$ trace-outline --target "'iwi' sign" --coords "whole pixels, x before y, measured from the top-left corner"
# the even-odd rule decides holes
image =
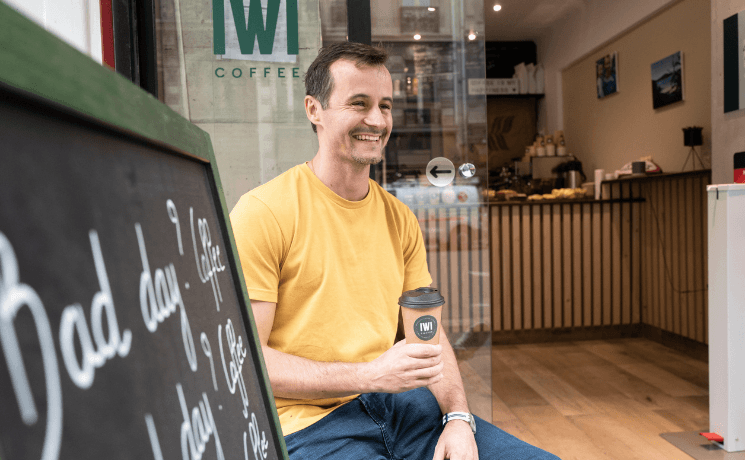
[[[224,59],[232,59],[271,62],[295,62],[299,51],[298,0],[212,0],[214,54],[219,55]]]

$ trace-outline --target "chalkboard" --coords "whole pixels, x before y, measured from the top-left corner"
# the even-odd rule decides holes
[[[0,223],[0,453],[0,459],[241,459],[262,460],[287,458],[229,223],[208,136],[135,86],[87,58],[0,3]]]

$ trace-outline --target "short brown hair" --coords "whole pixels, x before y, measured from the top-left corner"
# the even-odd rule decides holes
[[[320,103],[322,108],[326,110],[333,87],[333,79],[329,67],[335,62],[341,59],[346,59],[352,61],[358,66],[381,66],[385,64],[388,58],[388,52],[380,46],[374,46],[353,42],[341,42],[331,44],[320,49],[317,57],[309,67],[304,78],[306,94],[316,98]],[[312,123],[313,132],[317,132],[316,126]]]

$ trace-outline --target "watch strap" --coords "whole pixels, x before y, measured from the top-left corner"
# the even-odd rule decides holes
[[[444,415],[442,421],[443,426],[447,424],[450,420],[461,420],[467,422],[471,428],[473,433],[476,433],[476,429],[475,420],[471,413],[464,412],[451,412]]]

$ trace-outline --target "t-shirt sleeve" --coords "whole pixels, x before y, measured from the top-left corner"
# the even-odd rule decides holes
[[[271,211],[262,201],[251,195],[244,195],[229,214],[249,298],[258,301],[277,302],[281,263],[285,252],[285,244],[283,236],[275,216]]]
[[[408,207],[405,214],[404,237],[403,245],[405,273],[404,278],[404,291],[415,289],[421,287],[428,286],[432,283],[432,279],[428,269],[425,247],[421,228],[417,219],[413,212]]]

